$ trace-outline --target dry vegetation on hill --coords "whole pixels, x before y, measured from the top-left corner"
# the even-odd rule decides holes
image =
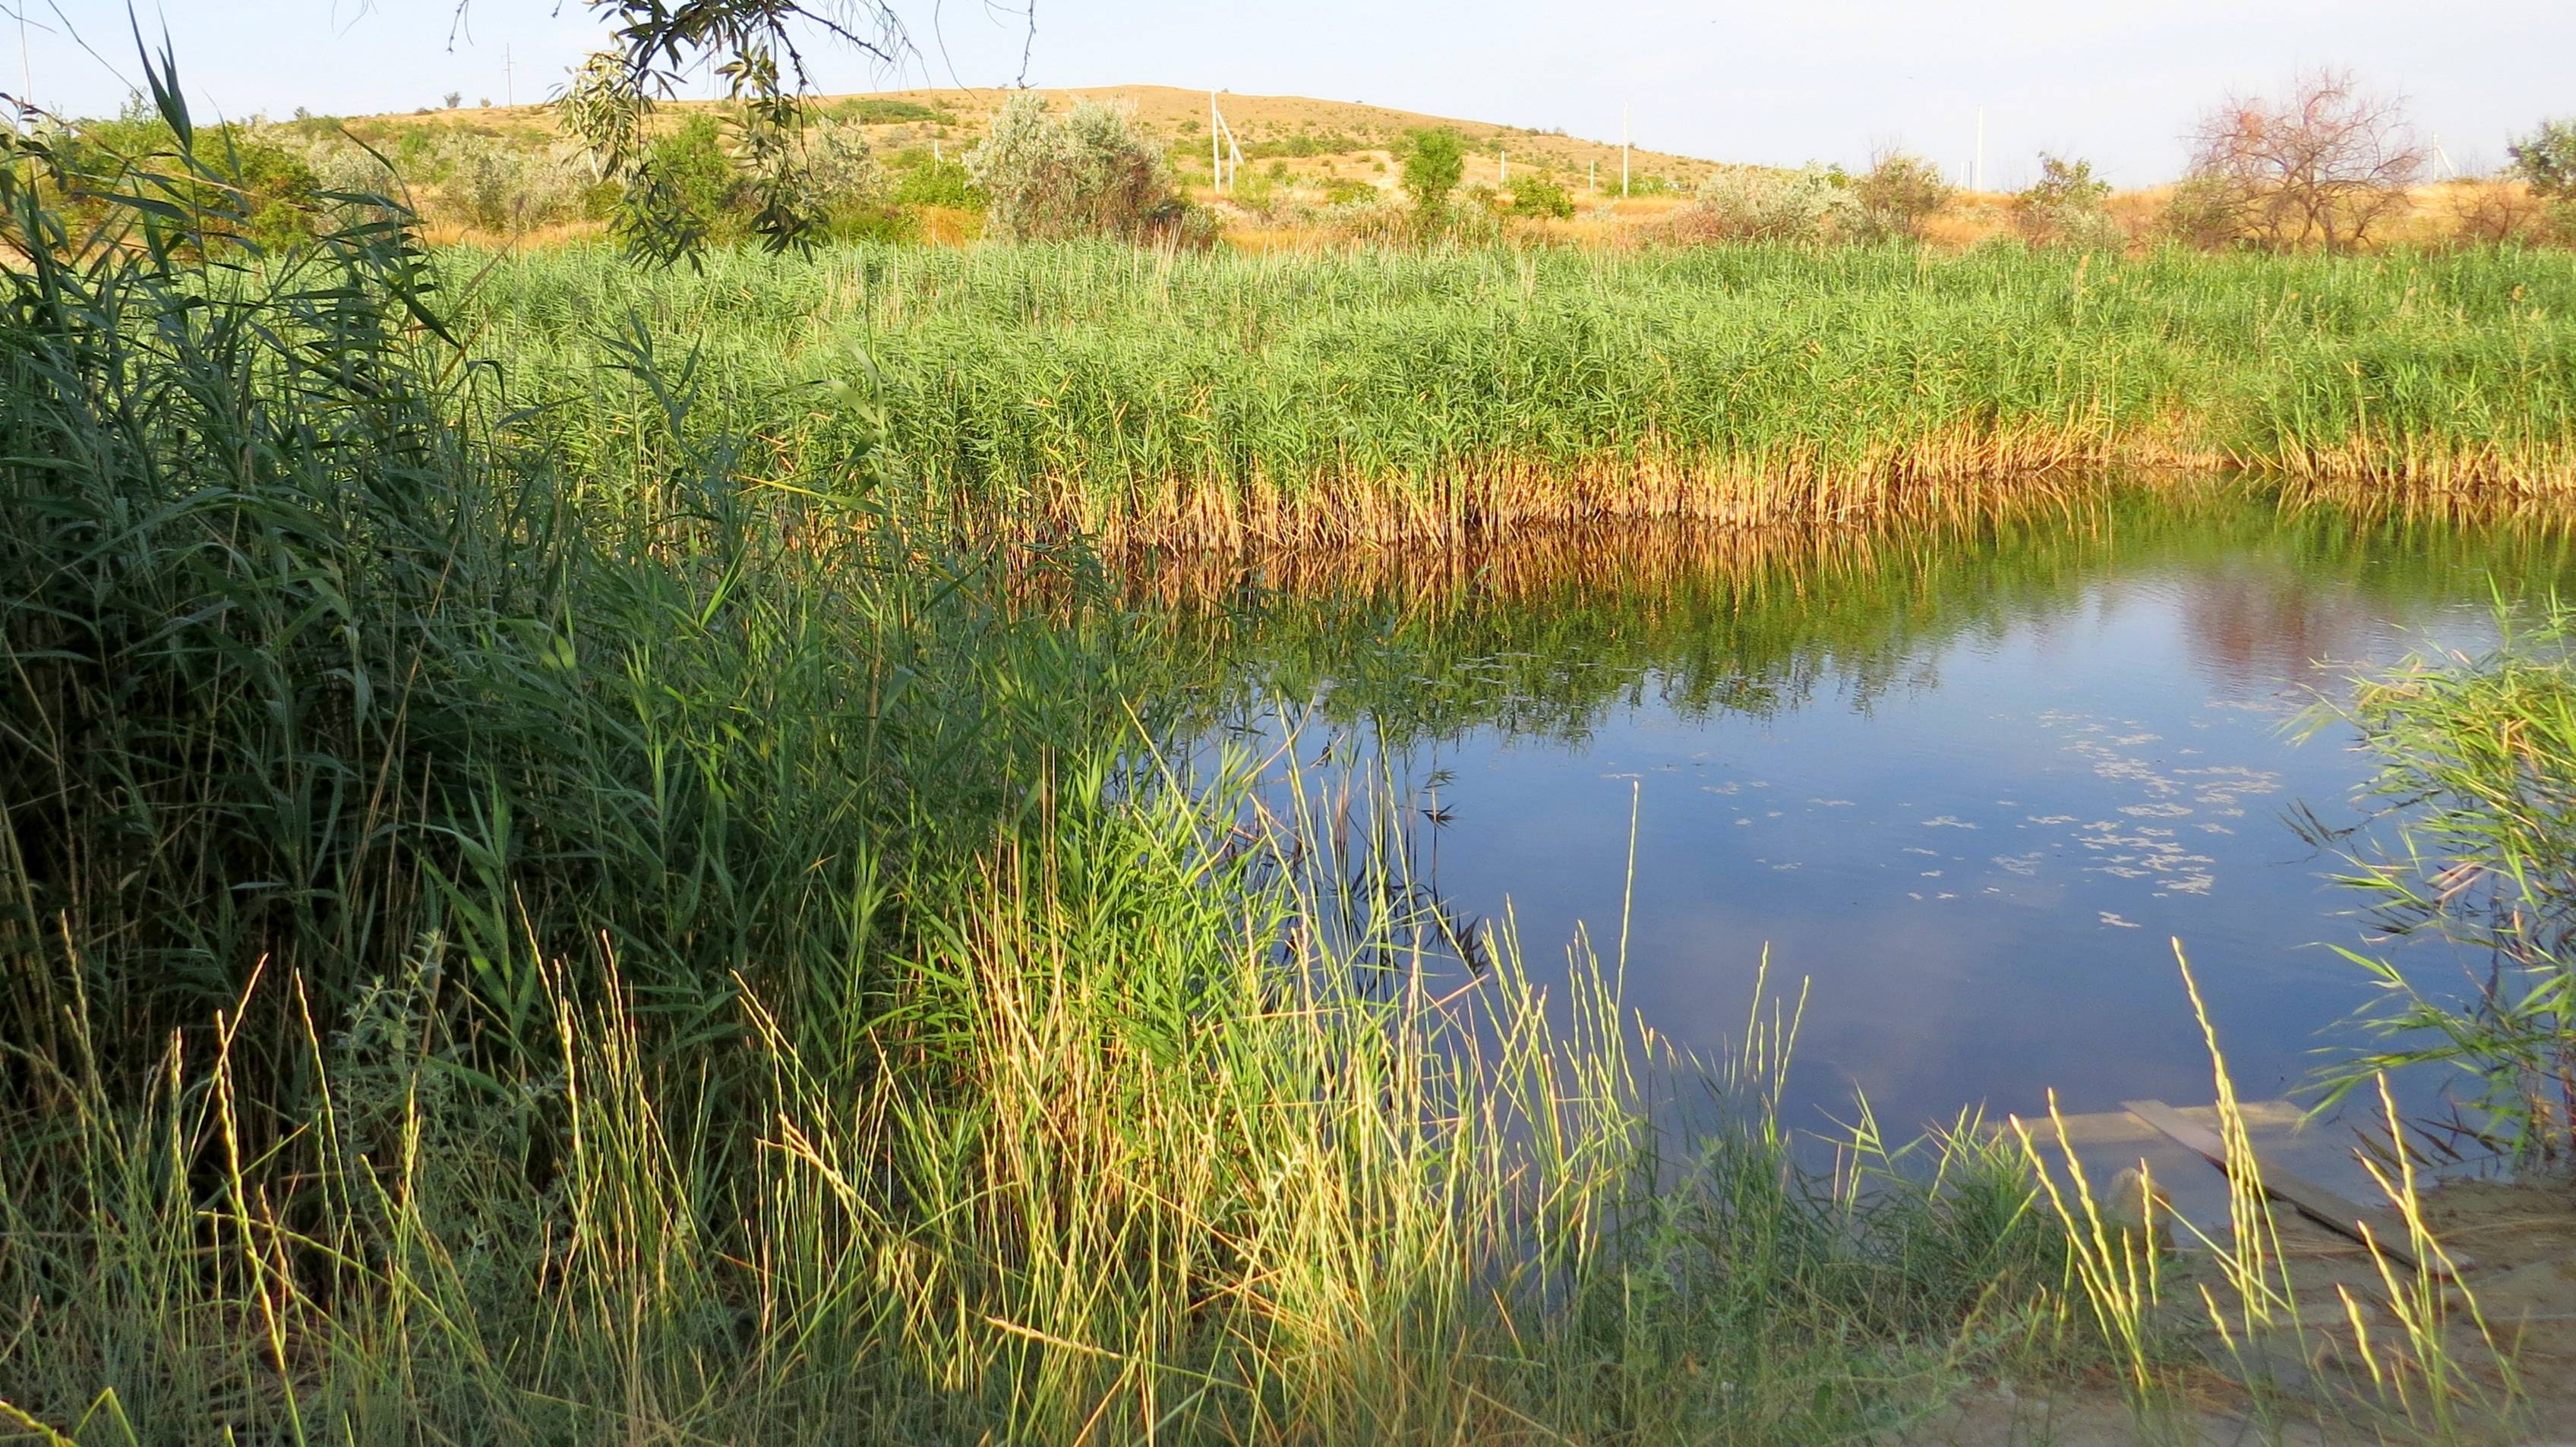
[[[1247,171],[1281,159],[1298,178],[1361,175],[1378,178],[1370,163],[1390,161],[1412,130],[1444,126],[1458,131],[1472,147],[1467,184],[1494,183],[1503,153],[1508,152],[1515,168],[1528,163],[1578,177],[1597,165],[1606,189],[1615,189],[1620,153],[1618,144],[1532,128],[1451,118],[1362,102],[1219,93],[1218,102],[1245,151]],[[941,141],[956,151],[982,136],[1010,89],[922,89],[820,98],[815,105],[822,114],[849,114],[864,123],[871,145],[896,149]],[[1209,184],[1207,161],[1209,92],[1167,86],[1131,85],[1037,90],[1032,93],[1058,107],[1089,99],[1130,108],[1140,128],[1196,163],[1196,172],[1184,173],[1195,189]],[[435,110],[379,118],[391,124],[457,126],[552,139],[560,134],[551,111],[543,105]],[[1632,182],[1652,177],[1666,190],[1686,191],[1727,167],[1712,161],[1637,146],[1630,151]],[[674,126],[688,114],[721,108],[717,102],[675,101],[661,107],[661,125]],[[930,115],[901,115],[912,108]]]
[[[1113,107],[1165,177],[1162,194],[1195,210],[1187,233],[1255,252],[1427,236],[1403,190],[1405,159],[1414,137],[1437,130],[1457,137],[1461,166],[1443,234],[1465,241],[1503,239],[1585,246],[1748,240],[1867,241],[1897,236],[1949,252],[1997,241],[2135,249],[2176,241],[2195,246],[2312,244],[2314,237],[2270,234],[2282,214],[2278,201],[2248,197],[2195,161],[2196,179],[2114,193],[2077,162],[2047,160],[2081,177],[2074,212],[2025,194],[1952,190],[1926,162],[1888,157],[1916,186],[1901,216],[1863,200],[1874,178],[1833,168],[1785,171],[1638,148],[1627,153],[1628,194],[1620,194],[1621,147],[1611,142],[1349,101],[1225,94],[1217,98],[1241,155],[1224,185],[1214,173],[1208,92],[1158,85],[1060,90],[932,89],[811,98],[807,147],[826,135],[866,178],[837,205],[827,236],[957,243],[983,235],[983,193],[964,163],[1012,95],[1032,96],[1060,116],[1089,105]],[[551,244],[615,232],[621,193],[552,105],[458,107],[355,119],[307,118],[246,128],[308,168],[319,191],[380,182],[362,146],[382,151],[433,243]],[[2518,178],[2458,178],[2428,184],[2397,120],[2387,134],[2398,160],[2372,195],[2367,235],[2339,239],[2328,224],[2325,245],[2437,247],[2576,237],[2576,205],[2553,202]],[[645,118],[655,147],[696,143],[700,175],[721,192],[737,140],[724,102],[669,101]],[[2209,125],[2258,104],[2230,99],[2201,120]],[[739,196],[710,200],[715,215],[753,209]],[[2302,85],[2340,84],[2364,104],[2348,77],[2307,78]],[[708,240],[729,240],[741,224],[712,225]],[[1534,181],[1552,200],[1525,205]],[[82,123],[110,132],[121,122]]]

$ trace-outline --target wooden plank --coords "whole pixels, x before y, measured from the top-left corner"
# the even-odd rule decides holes
[[[2054,1142],[2058,1122],[2063,1124],[2069,1144],[2080,1145],[2140,1143],[2166,1139],[2163,1133],[2127,1110],[2058,1116],[2054,1121],[2045,1116],[2023,1118],[2036,1141]],[[2306,1116],[2302,1108],[2287,1099],[2243,1103],[2240,1108],[2249,1130],[2287,1130],[2296,1128]],[[2181,1107],[2176,1113],[2185,1119],[2214,1128],[2219,1118],[2213,1107]],[[1994,1122],[1985,1127],[1989,1135],[1999,1135],[2010,1130],[2008,1123]]]
[[[2368,1213],[2356,1203],[2255,1153],[2255,1161],[2264,1193],[2285,1202],[2310,1219],[2351,1240],[2369,1242],[2386,1255],[2412,1266],[2427,1266],[2439,1276],[2451,1275],[2439,1262],[2421,1263],[2406,1242],[2375,1233],[2365,1236],[2362,1223]],[[2124,1108],[2172,1140],[2199,1155],[2224,1172],[2229,1168],[2226,1142],[2216,1130],[2187,1118],[2183,1112],[2155,1099],[2124,1102]],[[2457,1268],[2465,1270],[2472,1264],[2466,1257],[2453,1256]]]

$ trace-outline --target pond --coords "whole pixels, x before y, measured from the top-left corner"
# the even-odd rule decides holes
[[[2369,762],[2338,723],[2302,741],[2295,724],[2362,669],[2424,649],[2484,649],[2496,640],[2496,594],[2537,594],[2566,580],[2576,555],[2554,529],[2290,510],[2247,490],[2127,489],[2077,504],[1871,533],[1541,535],[1460,556],[1281,557],[1224,576],[1162,579],[1175,601],[1225,593],[1267,601],[1230,610],[1211,655],[1227,684],[1200,737],[1260,753],[1295,731],[1298,766],[1339,758],[1412,820],[1409,866],[1455,920],[1511,921],[1537,974],[1580,929],[1614,963],[1625,919],[1625,1003],[1675,1046],[1713,1056],[1741,1037],[1767,950],[1774,991],[1809,990],[1788,1107],[1794,1124],[1824,1128],[1863,1091],[1890,1126],[1951,1119],[1962,1106],[2107,1111],[2138,1096],[2207,1103],[2212,1069],[2174,958],[2187,952],[2246,1099],[2293,1094],[2327,1051],[2360,1039],[2340,1022],[2370,994],[2360,971],[2325,945],[2367,946],[2355,892],[2329,881],[2340,860],[2297,825],[2351,825]]]

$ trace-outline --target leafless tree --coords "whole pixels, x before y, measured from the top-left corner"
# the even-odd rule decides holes
[[[2453,233],[2460,242],[2482,244],[2524,243],[2545,239],[2550,214],[2544,201],[2518,180],[2509,177],[2466,183],[2451,188],[2448,200]]]
[[[2309,246],[2351,250],[2408,205],[2408,191],[2424,171],[2426,154],[2408,124],[2403,100],[2364,91],[2349,73],[2326,71],[2300,76],[2284,100],[2232,97],[2205,115],[2191,137],[2195,150],[2189,181],[2197,200],[2240,237],[2281,249]]]

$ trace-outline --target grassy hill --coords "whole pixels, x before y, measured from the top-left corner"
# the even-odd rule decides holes
[[[1218,94],[1218,103],[1244,154],[1244,171],[1308,185],[1346,179],[1384,188],[1393,186],[1398,153],[1409,130],[1448,125],[1466,136],[1470,149],[1466,185],[1498,185],[1504,166],[1538,165],[1576,186],[1596,169],[1603,193],[1616,193],[1620,161],[1619,145],[1530,128],[1448,117],[1384,106],[1301,97]],[[946,151],[961,150],[981,137],[1010,90],[932,88],[818,98],[817,112],[866,125],[871,145],[884,152],[936,145]],[[1209,188],[1209,94],[1154,84],[1035,91],[1057,105],[1090,98],[1131,107],[1141,128],[1166,144],[1182,180],[1195,194]],[[364,118],[393,125],[467,126],[535,136],[554,133],[552,113],[542,105],[456,109]],[[1640,190],[1689,189],[1723,166],[1705,159],[1635,147],[1628,155],[1632,180]],[[660,108],[665,124],[712,103],[676,100]]]

